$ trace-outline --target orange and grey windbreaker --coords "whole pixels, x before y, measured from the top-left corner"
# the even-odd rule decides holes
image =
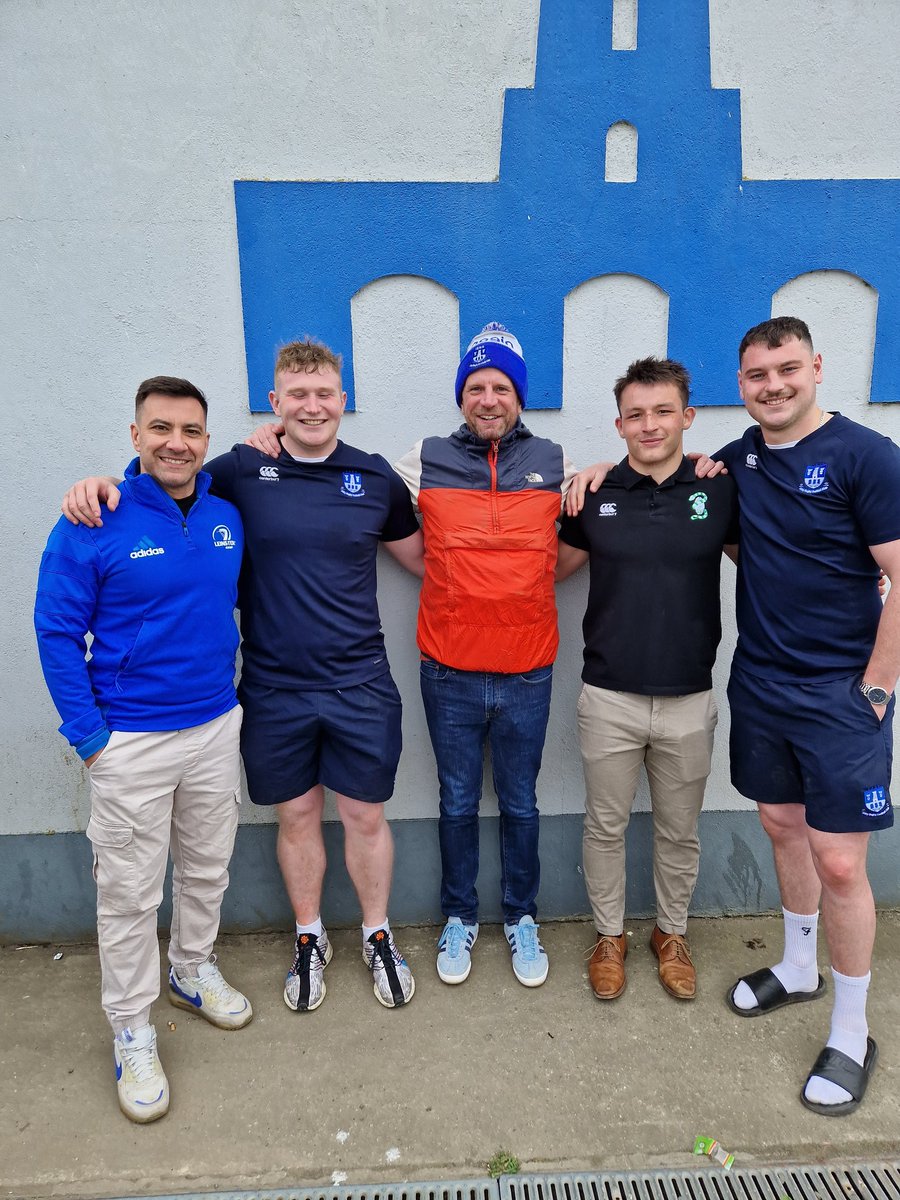
[[[560,514],[562,497],[574,470],[558,444],[535,436],[520,422],[497,443],[479,439],[464,425],[449,437],[426,437],[395,465],[422,514],[425,543],[425,575],[420,598],[417,639],[421,654],[459,670],[518,674],[553,663],[559,645],[554,587],[557,546],[556,521]]]

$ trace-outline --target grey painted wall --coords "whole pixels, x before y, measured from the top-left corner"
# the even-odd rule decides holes
[[[0,144],[0,311],[6,352],[0,362],[0,393],[8,430],[2,441],[3,620],[0,624],[0,858],[0,937],[51,937],[89,927],[90,891],[64,883],[68,865],[84,858],[83,830],[89,813],[86,774],[55,730],[59,722],[42,685],[30,623],[36,562],[67,482],[96,468],[118,470],[128,458],[129,405],[138,379],[159,372],[187,375],[209,393],[213,452],[249,432],[232,187],[235,178],[483,180],[497,175],[503,89],[533,80],[538,0],[322,0],[239,0],[220,6],[164,0],[149,11],[131,0],[24,0],[0,6],[0,100],[5,128]],[[892,57],[900,35],[900,8],[891,0],[710,0],[712,84],[740,88],[745,175],[758,178],[897,177],[900,172],[899,84]],[[451,394],[460,336],[455,299],[435,285],[397,277],[364,289],[353,311],[359,411],[345,419],[347,439],[395,457],[425,433],[449,431],[458,418]],[[567,299],[563,410],[529,415],[534,431],[562,441],[578,463],[621,453],[612,424],[611,382],[632,356],[665,350],[665,296],[624,275],[586,283]],[[824,403],[900,439],[900,408],[867,404],[877,296],[856,279],[827,270],[787,285],[773,300],[773,310],[806,316],[825,359]],[[416,586],[388,561],[381,567],[381,604],[391,661],[405,702],[405,752],[391,811],[411,889],[433,870],[434,769],[418,696],[414,624]],[[579,678],[585,580],[577,578],[560,587],[561,648],[540,798],[550,834],[544,849],[547,911],[584,911],[576,883],[549,883],[566,877],[583,796],[573,721]],[[755,818],[727,780],[727,710],[723,712],[703,834],[737,821],[749,845]],[[746,425],[740,408],[704,409],[689,435],[689,448],[715,449]],[[263,907],[236,885],[227,911],[235,924],[270,924],[284,914],[275,897]],[[234,875],[249,882],[272,832],[243,830]],[[724,569],[725,631],[716,683],[721,696],[734,638],[731,567]],[[646,868],[646,842],[639,822],[633,840],[636,872]],[[895,875],[877,875],[880,900],[896,904]],[[397,895],[407,919],[427,917],[427,905]],[[749,891],[743,907],[773,903],[770,875],[757,901]],[[708,905],[733,906],[722,889],[710,884]],[[247,804],[243,820],[250,828],[266,818]],[[28,872],[44,910],[25,897]],[[489,820],[497,808],[489,794],[483,810]]]

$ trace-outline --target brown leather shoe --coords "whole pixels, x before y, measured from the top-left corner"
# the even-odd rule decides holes
[[[696,991],[696,974],[685,937],[681,935],[664,933],[655,925],[650,940],[650,946],[658,961],[658,970],[660,981],[664,989],[676,999],[685,1000],[695,999]]]
[[[621,996],[626,986],[624,960],[627,954],[627,941],[624,932],[619,935],[598,935],[596,945],[591,955],[588,968],[589,979],[594,995],[601,1000],[611,1000]]]

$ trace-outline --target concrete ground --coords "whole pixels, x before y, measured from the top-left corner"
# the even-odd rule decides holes
[[[722,998],[736,976],[780,958],[781,922],[773,918],[697,919],[690,931],[701,987],[695,1003],[678,1003],[662,992],[648,945],[650,922],[629,923],[628,989],[618,1001],[602,1005],[591,996],[585,972],[593,931],[585,922],[546,924],[541,931],[552,969],[544,987],[527,990],[514,981],[500,927],[483,927],[469,981],[453,989],[438,981],[433,962],[437,929],[399,929],[398,940],[417,976],[416,995],[408,1008],[390,1011],[376,1003],[360,953],[359,931],[336,931],[326,1001],[314,1014],[292,1014],[281,1001],[281,983],[292,949],[287,934],[223,938],[218,948],[225,975],[252,997],[256,1017],[245,1030],[226,1034],[161,1000],[153,1014],[173,1097],[169,1116],[151,1126],[133,1126],[116,1105],[109,1031],[98,1006],[99,971],[95,946],[3,948],[0,955],[0,1197],[122,1196],[477,1177],[500,1149],[516,1155],[523,1171],[588,1171],[701,1166],[690,1154],[695,1134],[715,1135],[742,1166],[894,1159],[900,1139],[900,913],[880,915],[869,1018],[882,1055],[865,1103],[851,1118],[825,1119],[802,1109],[797,1094],[829,1028],[830,999],[794,1006],[762,1019],[742,1020],[727,1010]]]

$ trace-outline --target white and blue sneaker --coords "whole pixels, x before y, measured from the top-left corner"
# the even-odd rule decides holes
[[[471,949],[477,939],[479,931],[479,924],[467,924],[457,917],[449,917],[439,940],[436,966],[438,975],[443,982],[453,985],[464,982],[468,977],[471,970]]]
[[[157,1053],[156,1033],[153,1026],[146,1025],[134,1030],[126,1028],[114,1037],[114,1054],[119,1107],[127,1117],[136,1123],[147,1123],[157,1120],[167,1113],[169,1105],[169,1085]]]
[[[218,1028],[229,1030],[240,1029],[250,1022],[253,1016],[253,1011],[249,1001],[243,994],[227,983],[216,964],[216,957],[214,954],[207,962],[200,964],[194,977],[174,967],[169,968],[169,1000],[174,1006],[196,1013]]]
[[[504,933],[511,948],[513,972],[520,983],[528,987],[537,987],[544,983],[548,975],[549,963],[538,936],[538,926],[529,915],[525,915],[515,924],[504,924]]]

